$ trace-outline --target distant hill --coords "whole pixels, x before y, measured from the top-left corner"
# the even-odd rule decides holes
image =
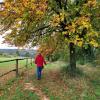
[[[5,54],[10,55],[16,55],[24,57],[29,56],[30,57],[34,57],[34,55],[36,52],[36,50],[31,50],[33,49],[28,50],[22,49],[21,50],[17,49],[0,49],[0,53],[1,55]]]

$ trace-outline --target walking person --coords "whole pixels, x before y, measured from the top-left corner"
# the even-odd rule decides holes
[[[36,57],[35,59],[35,63],[37,66],[37,79],[40,80],[41,79],[42,71],[42,70],[44,66],[44,63],[46,66],[46,61],[45,61],[43,56],[42,56],[40,52]]]

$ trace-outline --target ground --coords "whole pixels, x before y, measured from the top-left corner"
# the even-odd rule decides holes
[[[36,77],[36,70],[35,66],[31,69],[28,71],[23,72],[18,79],[14,78],[8,81],[5,85],[1,85],[0,88],[0,100],[100,100],[100,67],[91,67],[89,64],[85,65],[78,65],[78,71],[76,77],[70,77],[66,72],[64,67],[67,64],[61,61],[57,61],[57,62],[50,63],[47,65],[45,67],[43,71],[43,75],[41,80],[37,80]]]

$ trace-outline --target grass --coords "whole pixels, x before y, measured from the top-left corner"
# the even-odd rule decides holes
[[[0,56],[0,61],[9,60],[13,59],[15,58],[4,57]]]
[[[10,71],[11,70],[16,68],[16,61],[11,61],[11,62],[4,62],[4,63],[0,63],[0,74]],[[19,65],[19,68],[26,66],[26,59],[25,60],[19,60],[18,65]],[[17,56],[16,58],[12,57],[12,58],[0,57],[0,61],[12,60],[12,59],[15,59],[18,58]],[[28,60],[28,64],[30,64],[31,60]],[[28,65],[29,66],[29,65]]]
[[[67,65],[66,64],[66,63],[60,61],[56,61],[58,62],[50,63],[47,65],[45,67],[43,71],[43,75],[41,80],[40,81],[36,80],[36,75],[32,73],[34,72],[35,74],[35,68],[31,69],[29,73],[28,82],[32,83],[32,85],[39,89],[51,100],[100,100],[100,67],[93,67],[85,65],[83,66],[78,65],[78,68],[81,69],[77,71],[78,75],[75,77],[74,78],[69,76],[67,72],[66,74],[65,70],[62,71],[63,66]],[[6,84],[5,87],[2,87],[1,85],[2,96],[0,96],[0,100],[41,100],[37,93],[30,91],[32,90],[28,91],[24,90],[24,85],[22,84],[26,83],[26,76],[23,76],[21,77],[8,82],[10,84]]]
[[[8,68],[10,65],[10,67],[13,66],[11,67],[15,66],[16,62],[17,61],[12,61],[10,62],[0,63],[0,68]],[[0,57],[0,61],[3,61],[17,59],[15,58],[10,58]],[[22,66],[26,64],[26,58],[25,60],[21,60],[19,61],[19,65]],[[30,63],[30,60],[29,61]]]
[[[41,81],[37,82],[35,78],[30,79],[32,80],[34,85],[37,87],[41,88],[44,93],[49,96],[50,100],[100,100],[97,98],[100,98],[100,89],[98,84],[100,83],[100,76],[99,78],[100,74],[100,68],[92,67],[89,66],[89,69],[88,66],[82,66],[78,67],[77,74],[78,74],[77,76],[73,78],[68,75],[68,74],[64,72],[66,70],[60,71],[60,66],[62,70],[63,66],[65,66],[65,63],[60,62],[56,62],[51,64],[47,66],[46,67],[46,73],[45,71]],[[93,83],[93,80],[95,80],[96,84]]]
[[[32,92],[33,91],[23,90],[23,85],[22,84],[18,84],[20,83],[20,79],[18,78],[19,79],[14,79],[11,81],[9,81],[6,85],[6,89],[5,87],[1,88],[0,89],[2,91],[6,91],[4,92],[3,92],[3,96],[0,96],[0,100],[40,100],[38,96],[36,96],[38,95]],[[16,80],[16,84],[15,82]],[[12,85],[13,83],[13,87]]]

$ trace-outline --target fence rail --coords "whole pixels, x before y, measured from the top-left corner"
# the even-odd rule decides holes
[[[16,72],[16,77],[20,76],[19,75],[19,69],[21,69],[25,67],[19,68],[19,61],[21,60],[25,60],[26,59],[26,65],[24,66],[28,67],[28,59],[31,59],[31,65],[32,63],[32,58],[17,58],[17,59],[8,60],[2,61],[0,61],[0,63],[10,62],[15,61],[16,61],[16,65],[15,69],[14,69],[2,74],[1,76],[0,74],[0,77],[4,77],[3,76],[8,74],[14,71]]]

